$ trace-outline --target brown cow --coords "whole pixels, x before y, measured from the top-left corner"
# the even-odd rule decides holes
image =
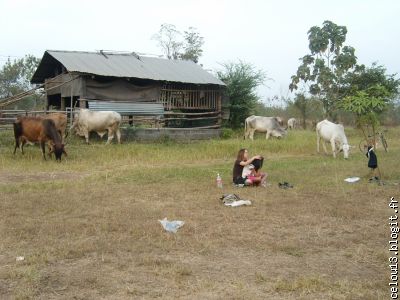
[[[61,137],[63,144],[65,141],[66,136],[67,138],[68,132],[66,131],[67,123],[67,116],[63,113],[52,113],[42,116],[40,116],[44,119],[50,119],[54,121],[55,125],[55,126]]]
[[[64,144],[62,144],[60,136],[56,128],[54,121],[49,119],[43,119],[40,117],[19,117],[13,125],[14,126],[15,146],[13,154],[15,154],[17,147],[21,149],[22,154],[24,154],[23,147],[26,142],[30,142],[34,143],[36,142],[40,143],[43,157],[46,161],[45,152],[45,143],[50,141],[53,147],[50,153],[54,151],[57,161],[61,161],[61,157],[63,153],[67,155],[64,149]]]

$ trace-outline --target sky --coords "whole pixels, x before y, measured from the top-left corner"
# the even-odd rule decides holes
[[[275,96],[293,96],[288,89],[290,78],[296,71],[300,63],[299,58],[309,53],[308,46],[307,32],[312,26],[321,26],[325,20],[330,20],[338,25],[347,27],[348,32],[345,44],[355,48],[359,63],[370,65],[375,62],[386,67],[389,74],[400,73],[400,23],[398,19],[400,12],[400,0],[349,0],[323,1],[311,0],[307,1],[285,0],[278,1],[260,0],[213,0],[167,0],[128,1],[120,0],[109,1],[97,0],[0,0],[0,67],[9,57],[13,59],[22,57],[28,53],[41,58],[46,50],[95,51],[100,50],[133,51],[138,53],[163,54],[152,36],[157,33],[163,23],[173,24],[182,32],[193,26],[204,38],[203,55],[198,62],[212,72],[223,69],[222,63],[242,61],[253,65],[256,70],[262,70],[270,79],[256,91],[264,102]]]

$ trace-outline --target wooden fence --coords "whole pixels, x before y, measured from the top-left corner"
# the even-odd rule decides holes
[[[146,116],[122,116],[122,127],[142,125],[154,128],[166,127],[183,128],[190,128],[194,129],[199,128],[220,128],[221,115],[221,111],[217,111],[193,113],[187,113],[166,111],[163,118]],[[72,125],[71,114],[70,110],[63,111],[49,110],[51,111],[37,110],[33,111],[21,110],[0,110],[0,130],[5,129],[12,129],[12,123],[16,120],[18,116],[41,116],[46,114],[58,112],[65,113],[68,119],[68,125]]]
[[[217,89],[212,89],[196,88],[192,86],[177,86],[168,84],[164,86],[161,90],[159,101],[164,105],[165,110],[169,111],[175,109],[209,110],[220,110],[221,103],[221,92]]]

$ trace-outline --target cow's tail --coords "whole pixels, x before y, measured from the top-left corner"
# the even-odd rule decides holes
[[[247,119],[245,119],[245,123],[244,126],[245,124],[244,129],[245,129],[244,136],[244,141],[246,139],[247,129],[248,125],[247,124]]]
[[[23,134],[22,122],[21,124],[21,122],[17,120],[17,121],[13,123],[14,132],[15,142],[15,146],[14,151],[13,153],[15,154],[17,148],[20,148],[20,138]]]
[[[320,151],[320,135],[319,128],[318,123],[315,129],[316,130],[317,142],[317,153],[321,152]]]

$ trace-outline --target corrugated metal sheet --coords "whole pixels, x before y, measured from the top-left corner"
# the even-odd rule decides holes
[[[225,85],[222,81],[212,75],[193,62],[180,60],[172,60],[150,57],[138,56],[131,54],[125,54],[105,53],[105,56],[101,53],[86,52],[54,51],[45,51],[58,61],[70,72],[75,72],[86,73],[104,76],[122,77],[148,79],[152,80],[200,84],[208,84]]]
[[[88,101],[89,105],[89,109],[99,111],[115,111],[123,115],[136,115],[145,116],[149,115],[154,116],[164,116],[164,106],[160,103],[129,103],[117,102],[95,101]]]

